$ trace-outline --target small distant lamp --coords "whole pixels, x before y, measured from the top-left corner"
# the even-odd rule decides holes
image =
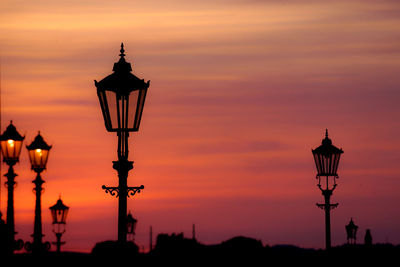
[[[130,238],[131,241],[134,241],[136,227],[137,223],[137,219],[134,218],[130,212],[129,213],[127,216],[127,233]]]
[[[346,231],[347,235],[347,240],[348,244],[356,244],[356,236],[358,228],[358,226],[354,224],[353,219],[352,221],[352,217],[348,225],[345,226]]]
[[[69,209],[70,208],[62,203],[61,196],[57,201],[55,205],[54,205],[49,208],[51,212],[53,223],[52,221],[53,227],[53,231],[56,235],[57,241],[53,243],[57,246],[57,252],[60,252],[61,245],[65,245],[65,242],[61,242],[61,238],[62,236],[65,232],[66,220]]]

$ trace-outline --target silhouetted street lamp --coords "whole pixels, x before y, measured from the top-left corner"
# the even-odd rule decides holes
[[[321,191],[325,199],[325,204],[317,204],[317,206],[325,211],[326,240],[326,250],[330,249],[331,245],[331,238],[330,215],[330,210],[336,208],[339,203],[333,204],[330,203],[330,198],[333,192],[337,185],[336,180],[338,177],[337,171],[341,154],[343,153],[343,150],[336,147],[332,145],[332,141],[328,137],[328,130],[326,130],[326,136],[322,141],[322,145],[313,150],[312,151],[317,170],[316,178],[318,179],[318,187]]]
[[[345,226],[346,231],[347,235],[347,240],[348,244],[356,244],[356,236],[358,228],[358,226],[354,224],[353,219],[352,221],[352,217],[348,225]]]
[[[49,152],[51,148],[43,139],[39,132],[32,143],[26,146],[28,150],[31,164],[31,169],[37,173],[35,180],[31,181],[35,184],[34,190],[36,195],[35,214],[34,224],[33,243],[27,242],[25,245],[26,250],[35,253],[46,251],[50,249],[50,243],[48,242],[43,243],[42,240],[43,236],[42,231],[41,206],[41,195],[43,190],[42,185],[44,182],[39,174],[46,169],[46,166],[48,159]]]
[[[118,187],[107,187],[103,184],[102,188],[108,193],[119,198],[118,223],[118,241],[123,242],[127,242],[127,198],[130,193],[131,197],[144,188],[144,186],[136,187],[127,187],[127,181],[128,173],[133,167],[133,161],[128,161],[128,140],[129,132],[138,132],[147,91],[150,84],[132,74],[131,64],[125,61],[125,57],[123,44],[121,44],[120,57],[119,61],[113,65],[113,73],[98,82],[95,79],[95,84],[106,128],[110,132],[116,132],[118,137],[118,161],[113,161],[113,168],[118,171],[119,183]]]
[[[12,250],[20,250],[23,246],[23,241],[21,240],[16,241],[15,236],[17,232],[15,232],[14,209],[14,189],[18,183],[14,180],[17,175],[14,171],[13,166],[18,162],[22,146],[23,141],[25,137],[20,135],[10,120],[10,125],[6,129],[0,137],[1,148],[3,156],[3,160],[9,167],[8,172],[4,175],[7,179],[7,182],[5,184],[8,190],[7,215],[7,226],[11,234],[12,242],[13,246]]]
[[[127,217],[127,233],[130,238],[129,239],[134,242],[135,232],[137,223],[137,219],[134,218],[130,212],[129,213]]]
[[[52,243],[57,246],[57,252],[60,252],[61,245],[65,244],[65,242],[61,242],[61,238],[64,233],[65,233],[66,219],[69,209],[70,208],[65,205],[64,205],[60,197],[57,201],[55,205],[52,206],[48,209],[50,209],[53,221],[52,223],[53,225],[53,232],[55,233],[57,241]]]

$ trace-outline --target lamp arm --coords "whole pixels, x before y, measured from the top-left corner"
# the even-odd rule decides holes
[[[316,185],[318,186],[318,187],[323,193],[324,189],[322,189],[322,187],[320,183]]]
[[[337,186],[336,181],[331,190],[332,191],[334,191]]]

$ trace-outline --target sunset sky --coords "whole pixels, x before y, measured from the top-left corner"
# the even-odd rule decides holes
[[[190,238],[194,222],[198,241],[205,244],[216,244],[238,235],[256,238],[269,245],[292,244],[304,247],[322,248],[325,244],[324,214],[314,203],[324,201],[315,179],[316,171],[310,150],[320,145],[327,127],[334,145],[344,150],[338,173],[340,177],[331,202],[339,202],[339,207],[332,212],[332,245],[340,245],[346,242],[345,227],[351,217],[359,227],[358,241],[362,243],[366,229],[371,229],[374,242],[400,243],[400,14],[400,2],[365,0],[353,1],[279,0],[127,1],[86,0],[52,1],[2,0],[0,4],[1,132],[12,119],[19,132],[26,136],[19,163],[15,167],[18,185],[15,190],[15,217],[17,237],[32,242],[34,207],[33,178],[25,145],[33,140],[39,130],[51,148],[47,169],[42,176],[45,181],[42,202],[44,241],[55,241],[48,207],[55,204],[60,194],[65,204],[70,206],[64,250],[89,252],[97,242],[117,238],[117,199],[104,192],[101,185],[117,186],[117,174],[111,163],[117,159],[117,135],[106,131],[93,80],[100,80],[111,73],[114,62],[118,61],[121,41],[125,46],[126,60],[132,64],[134,75],[151,82],[139,132],[130,134],[130,158],[136,162],[127,182],[131,186],[146,186],[141,193],[128,200],[128,208],[138,220],[136,242],[142,248],[149,247],[149,227],[153,226],[154,240],[158,233],[183,233]],[[3,177],[1,181],[1,210],[5,219],[7,195]],[[8,167],[2,163],[2,176]]]

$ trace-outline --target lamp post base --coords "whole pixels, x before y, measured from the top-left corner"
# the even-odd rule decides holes
[[[128,187],[127,184],[128,173],[133,167],[133,162],[125,159],[121,159],[117,161],[113,161],[113,168],[118,171],[119,184],[118,187],[108,187],[103,184],[102,188],[106,193],[110,193],[110,195],[115,196],[119,198],[118,211],[118,241],[121,243],[127,243],[127,226],[126,222],[127,214],[127,197],[133,196],[137,193],[140,193],[145,187],[142,185],[138,187]]]
[[[52,244],[56,245],[56,249],[57,253],[60,253],[61,249],[61,245],[63,245],[67,242],[62,242],[61,239],[63,233],[55,233],[57,241],[56,242],[52,242]]]
[[[330,202],[330,197],[332,194],[333,190],[322,190],[322,194],[323,194],[325,199],[325,203],[321,204],[317,203],[317,207],[323,209],[325,212],[325,222],[326,242],[326,250],[330,250],[331,246],[331,232],[330,215],[330,211],[338,206],[338,203],[332,204]]]
[[[26,242],[24,247],[27,252],[31,252],[34,254],[40,254],[46,252],[50,250],[51,245],[49,242],[41,243],[36,243]]]
[[[37,253],[41,253],[45,252],[49,250],[51,246],[49,242],[42,242],[44,236],[42,233],[42,228],[41,205],[41,195],[43,191],[42,185],[44,182],[40,175],[41,170],[37,171],[37,175],[35,180],[31,181],[36,185],[33,190],[36,196],[35,211],[34,226],[33,241],[32,243],[28,242],[25,244],[25,248],[28,252]]]

